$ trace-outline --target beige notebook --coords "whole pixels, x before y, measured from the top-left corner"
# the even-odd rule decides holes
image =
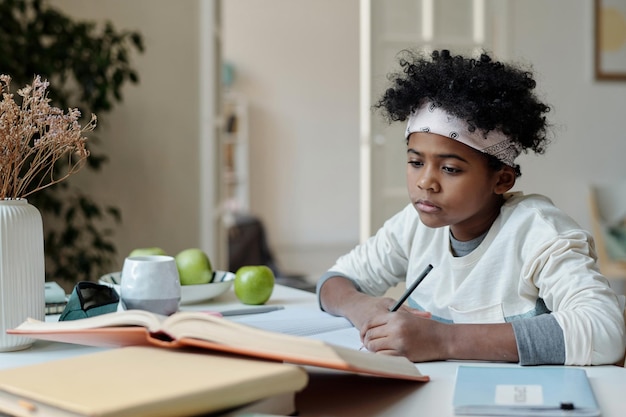
[[[161,349],[152,347],[125,347],[28,366],[0,371],[0,411],[16,416],[146,416],[188,416],[224,410],[270,397],[291,399],[281,394],[294,393],[304,388],[309,380],[306,372],[298,366],[194,351]]]

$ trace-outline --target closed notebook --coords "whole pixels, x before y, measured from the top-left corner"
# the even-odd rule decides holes
[[[558,367],[500,367],[458,366],[453,402],[455,415],[508,416],[560,416],[595,417],[600,415],[600,410],[595,398],[585,370],[580,368]]]
[[[305,387],[308,381],[308,374],[299,366],[236,357],[179,350],[172,350],[149,347],[127,347],[0,371],[0,411],[15,416],[113,416],[117,417],[132,416],[158,417],[163,416],[189,416],[225,410],[270,397],[283,398],[293,404],[293,396],[285,395],[299,391]]]

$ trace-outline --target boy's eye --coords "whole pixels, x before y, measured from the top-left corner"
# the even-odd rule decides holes
[[[462,170],[458,168],[451,166],[445,166],[445,165],[440,168],[443,172],[450,174],[457,174],[462,172]],[[414,168],[421,168],[424,166],[424,162],[419,160],[410,160],[409,159],[408,164]]]
[[[461,171],[462,170],[453,167],[445,166],[441,168],[445,172],[453,174],[460,173]]]

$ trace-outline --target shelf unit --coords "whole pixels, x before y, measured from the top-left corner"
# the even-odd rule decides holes
[[[220,180],[220,201],[222,216],[226,226],[228,226],[229,218],[236,213],[247,213],[249,209],[249,151],[248,128],[248,103],[242,95],[229,92],[224,95],[223,104],[223,125],[220,149],[221,153]]]

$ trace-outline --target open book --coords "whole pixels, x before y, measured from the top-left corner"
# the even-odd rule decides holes
[[[141,345],[151,345],[169,348],[194,347],[302,365],[307,365],[406,380],[429,381],[428,376],[422,375],[413,363],[406,358],[376,354],[333,345],[327,342],[260,329],[202,312],[178,312],[168,317],[160,316],[141,310],[126,310],[73,321],[47,322],[29,319],[16,328],[8,330],[7,333],[26,336],[31,338],[95,346],[111,347]]]

